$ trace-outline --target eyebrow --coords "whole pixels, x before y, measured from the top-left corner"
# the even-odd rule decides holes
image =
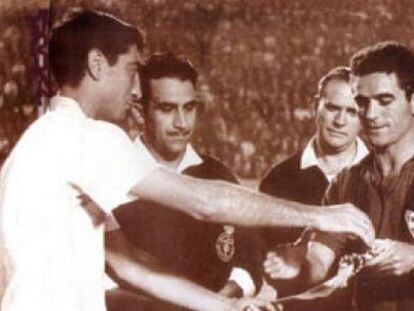
[[[173,102],[165,101],[161,101],[161,102],[154,100],[153,101],[157,106],[164,105],[177,106],[178,104]],[[196,105],[198,101],[194,99],[194,100],[189,101],[183,104],[184,105],[188,105],[192,104]]]
[[[372,97],[376,99],[387,98],[395,98],[395,95],[391,93],[378,93],[380,94],[376,94]]]
[[[342,108],[340,106],[332,102],[327,102],[326,101],[325,106],[329,106],[337,108]]]

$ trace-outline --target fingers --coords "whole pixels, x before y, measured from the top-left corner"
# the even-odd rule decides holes
[[[371,221],[366,214],[361,211],[352,205],[348,204],[348,211],[346,211],[346,214],[342,220],[344,223],[347,218],[349,222],[349,231],[348,232],[356,234],[367,246],[371,246],[375,238],[375,231],[373,225]]]
[[[280,275],[281,277],[281,272],[283,269],[285,265],[281,258],[278,257],[274,255],[270,255],[268,254],[266,259],[263,264],[264,269],[265,273],[269,275],[272,279],[277,279]]]
[[[376,241],[373,246],[372,251],[374,255],[371,259],[366,262],[367,267],[376,267],[379,269],[384,266],[392,262],[393,254],[394,254],[392,251],[391,244],[386,242],[382,242]]]
[[[251,298],[249,299],[244,301],[243,303],[245,306],[243,309],[243,310],[248,311],[259,311],[263,310],[272,311],[277,311],[277,310],[273,304],[270,301],[257,298]]]
[[[244,311],[260,311],[260,308],[254,305],[248,305],[250,306],[246,306],[243,310]]]
[[[270,252],[267,254],[267,258],[264,262],[263,265],[265,273],[271,277],[269,278],[276,279],[290,279],[294,278],[298,276],[300,272],[299,266],[290,263],[285,261],[282,257],[277,256],[275,252]]]

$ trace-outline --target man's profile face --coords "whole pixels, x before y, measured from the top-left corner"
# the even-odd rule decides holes
[[[363,127],[371,144],[375,147],[386,147],[399,141],[410,129],[413,125],[412,115],[413,111],[411,101],[407,99],[405,92],[399,85],[398,78],[395,73],[377,72],[361,76],[354,76],[352,79],[352,87],[354,95],[359,107],[359,113]]]
[[[173,77],[164,77],[150,80],[151,96],[145,116],[146,132],[146,137],[153,148],[164,158],[170,160],[175,159],[183,153],[192,136],[196,120],[196,97],[194,85],[188,80],[183,80]]]
[[[115,64],[106,66],[104,74],[104,81],[101,87],[102,103],[100,107],[100,117],[105,120],[116,121],[121,121],[125,119],[128,105],[133,100],[133,96],[140,98],[141,94],[138,71],[138,68],[142,58],[138,50],[136,45],[131,45],[128,49],[126,53],[120,54]]]
[[[358,108],[352,95],[350,85],[346,81],[335,79],[327,83],[319,100],[316,119],[317,127],[317,136],[320,143],[326,148],[331,151],[338,152],[345,150],[353,143],[360,130],[360,124],[357,111]]]

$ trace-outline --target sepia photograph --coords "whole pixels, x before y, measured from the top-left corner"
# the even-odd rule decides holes
[[[414,32],[414,1],[408,0],[4,0],[0,2],[0,281],[0,311],[168,311],[187,310],[212,311],[414,311]]]

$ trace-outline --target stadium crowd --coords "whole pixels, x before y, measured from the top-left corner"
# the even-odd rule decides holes
[[[282,1],[207,0],[175,2],[171,0],[135,1],[61,0],[52,2],[52,13],[57,14],[66,6],[80,5],[106,9],[140,25],[147,34],[150,51],[169,50],[187,55],[201,71],[199,95],[203,103],[203,114],[209,115],[209,122],[201,122],[195,144],[200,150],[221,158],[239,177],[258,178],[274,163],[281,161],[304,145],[313,131],[313,115],[315,86],[319,78],[327,69],[346,63],[352,53],[363,46],[381,40],[394,39],[413,47],[414,39],[410,31],[414,25],[411,16],[414,11],[414,6],[410,0],[400,0],[397,4],[390,0],[348,1],[335,0],[329,1]],[[38,98],[33,56],[30,51],[30,26],[27,17],[41,7],[38,1],[25,1],[24,5],[6,6],[2,11],[0,45],[0,160],[5,157],[24,129],[36,118]]]

